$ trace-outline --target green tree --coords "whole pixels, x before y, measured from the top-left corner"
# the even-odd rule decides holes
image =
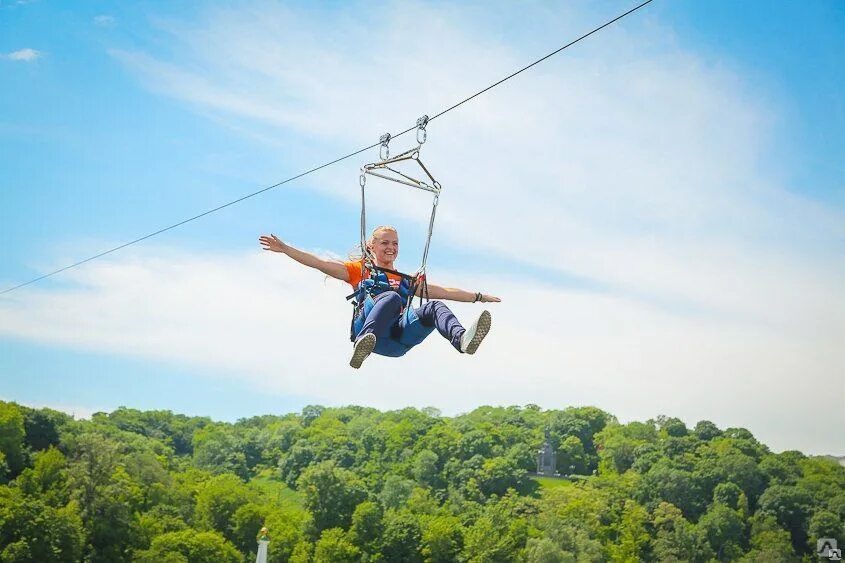
[[[635,460],[634,452],[638,446],[649,443],[657,443],[658,438],[656,430],[653,425],[639,422],[632,422],[626,425],[610,424],[595,436],[595,440],[601,462],[600,469],[604,472],[610,471],[622,474],[629,469]]]
[[[390,510],[385,513],[384,522],[384,535],[382,539],[382,554],[386,561],[400,561],[409,563],[422,562],[421,547],[421,532],[419,523],[415,515],[408,512]]]
[[[575,436],[567,436],[561,443],[558,449],[557,464],[557,470],[564,474],[587,474],[590,462],[583,444],[579,438]]]
[[[812,508],[812,499],[808,493],[794,486],[774,485],[766,489],[759,501],[759,513],[773,515],[779,524],[790,533],[794,550],[798,553],[802,553],[806,550],[808,521]]]
[[[704,441],[708,441],[721,435],[722,433],[720,429],[711,421],[703,420],[696,424],[693,430],[693,434],[701,440]]]
[[[204,532],[188,529],[183,531],[166,533],[155,537],[149,549],[137,552],[133,559],[134,563],[159,563],[166,561],[193,563],[242,563],[243,559],[234,546],[218,533],[209,531]],[[174,554],[181,555],[184,559],[174,558]]]
[[[196,431],[193,438],[194,458],[194,466],[220,474],[227,473],[232,473],[245,480],[250,476],[246,458],[241,440],[230,427],[222,425],[210,425]]]
[[[68,470],[68,483],[72,498],[78,501],[88,538],[86,558],[93,563],[117,563],[127,560],[129,551],[133,544],[132,530],[135,523],[135,515],[142,503],[143,491],[120,464],[120,444],[100,434],[92,432],[84,432],[68,440],[68,445],[74,455]]]
[[[250,553],[256,551],[256,538],[264,525],[269,511],[267,508],[253,502],[249,502],[238,507],[232,515],[229,525],[231,532],[227,537],[241,553]]]
[[[676,561],[685,561],[695,558],[696,561],[707,561],[715,556],[708,544],[699,541],[695,528],[690,522],[685,519],[680,509],[669,503],[661,502],[655,509],[653,515],[653,524],[655,531],[652,547],[652,554],[655,560],[663,562]]]
[[[25,494],[38,497],[41,501],[56,507],[62,506],[67,503],[69,496],[67,485],[67,461],[64,455],[57,449],[51,446],[46,450],[38,452],[34,455],[34,466],[23,471],[16,481],[18,486]]]
[[[420,485],[432,487],[437,487],[442,486],[438,470],[438,465],[439,459],[436,453],[427,449],[418,453],[415,459],[412,471],[415,479]]]
[[[59,431],[62,426],[71,420],[70,416],[64,413],[47,408],[35,409],[22,407],[24,415],[25,445],[35,452],[59,445],[60,439]]]
[[[723,504],[715,503],[699,520],[697,526],[700,532],[720,561],[738,559],[744,552],[745,525],[739,513]]]
[[[463,548],[463,528],[460,521],[457,517],[446,514],[442,514],[424,520],[422,531],[422,548],[421,552],[426,563],[445,563],[458,560],[458,556]]]
[[[17,476],[24,467],[24,415],[16,404],[0,401],[0,452],[5,456],[5,462],[11,477]]]
[[[306,469],[298,480],[298,488],[304,495],[304,504],[307,510],[313,515],[315,528],[319,532],[325,529],[338,527],[345,529],[349,527],[355,507],[367,498],[366,488],[362,481],[350,471],[338,467],[332,459],[320,463]]]
[[[315,547],[313,559],[314,563],[356,563],[360,561],[360,550],[350,540],[344,530],[337,528],[331,528],[323,531]]]
[[[235,540],[231,526],[232,519],[236,511],[253,500],[254,495],[239,478],[231,474],[225,474],[216,476],[202,486],[197,496],[195,515],[197,526],[204,530],[215,530],[231,541]]]
[[[371,501],[365,501],[358,505],[353,512],[349,536],[351,541],[364,552],[371,555],[377,553],[380,549],[380,544],[383,533],[383,512],[380,505]]]
[[[382,490],[378,496],[381,503],[387,508],[398,509],[406,503],[411,495],[415,486],[414,482],[395,474],[391,474],[386,477]]]
[[[530,538],[527,543],[525,553],[525,559],[526,563],[575,563],[576,559],[574,555],[563,550],[554,542],[547,538]]]
[[[82,556],[85,536],[78,505],[71,503],[64,507],[57,508],[47,505],[32,497],[26,497],[13,489],[0,486],[0,561],[20,563],[39,563],[48,561],[59,563],[74,563],[80,560]]]
[[[612,561],[625,562],[634,562],[641,561],[650,541],[650,537],[646,527],[648,520],[648,513],[643,507],[633,501],[626,501],[624,506],[618,532],[618,542],[609,547]]]
[[[751,548],[740,561],[747,563],[792,563],[798,561],[792,546],[790,534],[778,524],[774,516],[766,514],[759,514],[750,519],[751,528],[750,541]]]
[[[748,504],[744,493],[737,485],[731,482],[719,483],[714,489],[713,502],[722,504],[732,509],[740,511],[741,514],[748,514]]]
[[[837,540],[838,544],[845,546],[845,529],[838,515],[826,510],[818,510],[809,521],[808,532],[809,549],[814,550],[816,546],[816,540],[820,538],[833,538]]]

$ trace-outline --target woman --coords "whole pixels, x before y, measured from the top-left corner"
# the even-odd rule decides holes
[[[409,317],[416,317],[421,325],[431,330],[435,329],[461,353],[474,354],[491,327],[491,314],[485,310],[469,330],[465,329],[450,310],[440,299],[467,302],[501,302],[498,297],[452,288],[446,288],[427,283],[427,296],[433,300],[414,310],[411,315],[403,315],[405,303],[399,293],[402,289],[402,277],[389,272],[385,273],[391,289],[374,296],[366,311],[359,313],[357,330],[353,329],[355,344],[350,366],[357,369],[373,350],[378,354],[395,356],[405,352],[391,353],[406,327]],[[299,263],[316,269],[329,276],[350,283],[357,291],[364,280],[369,280],[370,272],[363,267],[361,258],[344,262],[324,259],[291,247],[272,234],[260,236],[259,240],[264,249],[285,254]],[[392,271],[399,252],[398,233],[394,227],[382,226],[375,229],[366,244],[375,267]],[[422,288],[416,288],[417,295],[421,294]]]

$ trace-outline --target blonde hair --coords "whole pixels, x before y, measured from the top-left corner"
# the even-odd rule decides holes
[[[381,232],[392,232],[398,235],[398,231],[395,227],[388,225],[382,225],[374,228],[366,242],[367,246],[371,246],[374,242],[377,234]],[[349,255],[349,261],[362,261],[364,258],[366,249],[361,248],[360,243]]]

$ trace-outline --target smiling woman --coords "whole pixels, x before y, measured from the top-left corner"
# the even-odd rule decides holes
[[[435,329],[461,353],[474,354],[491,327],[491,315],[486,309],[469,329],[465,329],[452,312],[440,299],[467,302],[500,302],[498,297],[461,289],[442,287],[396,271],[394,265],[399,253],[399,237],[395,228],[381,225],[375,229],[368,240],[360,258],[344,262],[324,259],[286,244],[274,235],[262,235],[259,240],[264,249],[285,254],[299,263],[318,270],[329,276],[348,283],[355,288],[355,308],[350,337],[355,343],[350,366],[357,369],[371,353],[394,357],[401,356],[421,342]],[[412,307],[410,301],[416,295],[434,299],[417,308]]]

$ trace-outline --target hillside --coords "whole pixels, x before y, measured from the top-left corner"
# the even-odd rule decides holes
[[[719,428],[705,420],[689,428],[676,418],[664,417],[622,425],[610,414],[590,406],[547,411],[534,406],[478,409],[457,417],[443,417],[435,409],[384,411],[361,407],[327,408],[311,405],[298,414],[260,416],[230,424],[163,411],[118,410],[94,415],[91,420],[74,420],[60,412],[0,402],[0,562],[254,562],[257,536],[262,525],[270,529],[269,561],[457,561],[480,562],[507,561],[811,561],[818,537],[834,538],[845,545],[845,468],[834,461],[793,451],[774,454],[743,428]],[[556,457],[556,471],[571,478],[536,477],[537,452],[547,440]]]

